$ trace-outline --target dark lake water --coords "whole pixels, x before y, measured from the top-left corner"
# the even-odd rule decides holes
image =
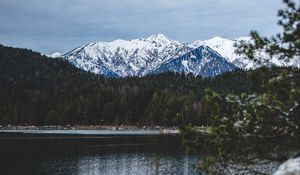
[[[11,174],[30,175],[40,174],[44,175],[98,175],[139,174],[143,175],[162,174],[170,174],[179,175],[196,174],[194,167],[198,160],[193,156],[184,154],[180,145],[180,138],[176,135],[144,134],[134,134],[130,133],[122,134],[113,134],[109,133],[103,134],[94,134],[88,133],[84,134],[72,133],[14,133],[0,132],[0,174],[7,175]]]

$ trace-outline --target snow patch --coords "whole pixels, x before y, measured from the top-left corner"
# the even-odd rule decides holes
[[[46,56],[53,58],[58,58],[62,56],[62,53],[58,52],[55,52]]]
[[[287,161],[280,165],[278,169],[273,175],[300,175],[300,157],[298,157],[296,158],[287,160]]]

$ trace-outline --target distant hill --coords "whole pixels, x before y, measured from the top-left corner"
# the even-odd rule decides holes
[[[222,94],[247,92],[247,93],[264,91],[264,87],[260,86],[261,82],[266,81],[268,78],[279,74],[280,70],[295,71],[299,72],[299,69],[285,68],[263,68],[247,71],[239,69],[219,75],[213,78],[204,78],[200,76],[195,76],[191,73],[187,74],[176,73],[152,74],[142,77],[110,78],[106,78],[77,68],[68,62],[62,59],[49,58],[40,54],[27,49],[20,49],[7,47],[0,44],[0,125],[7,124],[35,124],[39,125],[46,124],[126,124],[149,125],[176,125],[183,123],[191,122],[201,124],[206,124],[207,120],[207,116],[202,116],[202,99],[205,94],[205,89],[210,88]],[[185,61],[185,55],[178,61]],[[218,65],[222,58],[216,60]],[[170,63],[165,66],[173,65]]]

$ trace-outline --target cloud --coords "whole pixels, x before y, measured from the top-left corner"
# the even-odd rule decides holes
[[[232,38],[234,38],[248,34],[250,30],[257,29],[267,36],[278,31],[276,24],[276,11],[283,6],[280,1],[269,0],[253,1],[227,0],[187,0],[183,1],[169,0],[89,0],[53,0],[49,1],[31,0],[0,0],[0,20],[2,24],[0,26],[0,43],[22,47],[27,47],[39,51],[48,53],[54,51],[60,51],[65,52],[73,48],[87,43],[101,40],[105,41],[109,41],[120,38],[125,39],[131,39],[139,37],[145,37],[152,34],[159,33],[163,33],[171,38],[177,39],[183,41],[190,41],[212,37],[216,35]]]

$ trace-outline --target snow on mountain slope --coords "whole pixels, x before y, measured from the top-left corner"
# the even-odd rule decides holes
[[[51,54],[47,54],[45,55],[51,58],[58,58],[62,56],[62,53],[58,52],[55,52]]]
[[[241,41],[249,42],[250,40],[250,38],[248,37],[244,37],[233,40],[222,38],[217,36],[207,40],[200,40],[193,43],[194,48],[195,47],[198,47],[202,45],[208,46],[216,51],[230,62],[236,65],[237,67],[241,68],[245,68],[247,69],[255,67],[255,63],[253,61],[245,59],[243,56],[238,55],[234,52],[235,50],[234,44]]]
[[[244,69],[252,69],[262,66],[253,61],[244,58],[244,56],[238,55],[234,52],[235,50],[234,44],[242,41],[245,42],[251,42],[250,37],[243,37],[232,40],[219,37],[215,37],[207,40],[200,40],[190,44],[177,41],[168,38],[162,34],[157,34],[149,37],[131,40],[117,40],[110,42],[99,42],[91,43],[82,47],[79,47],[63,55],[62,58],[67,60],[77,67],[87,71],[106,76],[111,77],[142,76],[146,75],[152,72],[159,72],[160,70],[169,70],[170,67],[166,66],[166,62],[170,66],[171,62],[184,55],[189,55],[190,52],[197,49],[202,46],[206,46],[212,49],[218,53],[220,57],[224,57],[226,61],[235,65],[236,67]],[[203,74],[201,64],[191,60],[194,55],[190,55],[191,58],[185,58],[181,64],[176,66],[175,71],[183,71],[186,73],[193,73],[194,75]],[[300,59],[287,62],[274,58],[266,65],[285,66],[293,66],[300,67]],[[220,72],[224,72],[226,70],[230,70],[225,63],[220,65],[226,67],[220,68]],[[264,58],[268,55],[264,53],[259,53],[259,57]],[[211,69],[215,70],[214,65],[207,64],[211,66]],[[210,69],[206,65],[205,70]],[[218,74],[217,72],[210,74],[213,75]],[[164,69],[161,66],[164,65]]]
[[[241,42],[251,42],[251,38],[249,37],[242,37],[232,40],[220,37],[217,36],[207,40],[200,40],[193,43],[193,45],[195,48],[203,45],[211,48],[215,50],[216,51],[230,62],[234,64],[238,67],[244,69],[251,69],[260,67],[261,65],[251,60],[245,58],[245,56],[236,54],[234,44]],[[294,59],[287,62],[283,60],[280,60],[274,57],[266,64],[268,65],[283,66],[293,66],[300,67],[299,65],[299,61]],[[257,57],[262,57],[260,58],[264,59],[268,58],[266,53],[258,53]]]
[[[164,62],[168,60],[182,55],[188,52],[193,49],[192,47],[187,44],[172,40],[168,38],[161,34],[156,34],[158,35],[153,35],[147,38],[134,39],[129,41],[123,40],[117,40],[110,42],[102,42],[92,43],[81,48],[77,48],[70,52],[65,54],[64,57],[66,59],[76,66],[85,70],[93,72],[97,74],[105,74],[109,71],[114,72],[118,76],[122,77],[129,76],[141,76],[146,75],[149,71],[154,69]],[[104,66],[104,70],[102,69]]]
[[[205,77],[209,77],[216,76],[216,75],[236,69],[236,66],[228,61],[215,51],[210,48],[211,47],[205,46],[201,46],[197,48],[182,56],[175,59],[170,60],[163,64],[157,69],[152,72],[155,74],[157,74],[165,72],[171,72],[186,73],[191,73],[194,75],[200,75]]]

